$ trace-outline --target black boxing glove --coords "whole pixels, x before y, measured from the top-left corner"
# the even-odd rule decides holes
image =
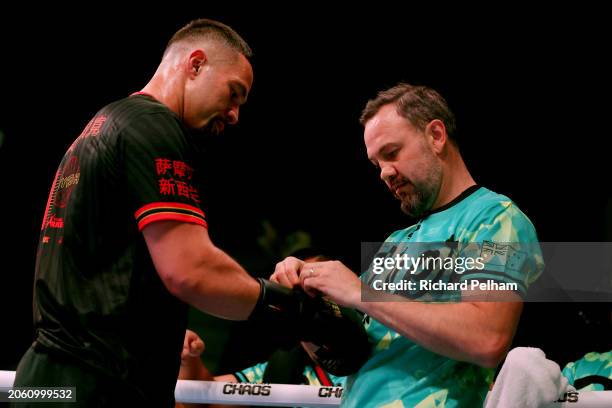
[[[300,339],[296,318],[299,314],[301,300],[292,289],[262,278],[256,278],[260,284],[260,293],[255,306],[248,319],[249,323],[260,329],[265,331],[264,335],[266,339],[266,344],[274,349],[280,348],[287,350],[294,348]]]
[[[344,376],[356,373],[371,355],[371,347],[368,337],[362,322],[362,315],[356,310],[340,306],[329,299],[321,297],[311,298],[304,293],[303,311],[301,322],[301,340],[313,343],[315,348],[306,345],[306,350],[313,360],[328,372],[337,376]]]
[[[362,321],[361,315],[355,310],[339,306],[331,300],[320,297],[310,297],[300,289],[290,289],[270,281],[260,278],[260,295],[249,320],[267,319],[276,319],[283,332],[279,334],[281,338],[288,335],[295,343],[299,340],[312,343],[316,346],[314,350],[308,350],[311,357],[328,372],[338,376],[344,376],[356,372],[370,356],[371,348]]]
[[[263,278],[256,278],[260,284],[260,293],[255,306],[249,317],[249,320],[264,318],[277,315],[294,315],[299,312],[300,304],[300,300],[295,295],[294,290]]]

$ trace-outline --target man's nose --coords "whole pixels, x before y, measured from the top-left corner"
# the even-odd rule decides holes
[[[239,108],[240,107],[236,106],[229,109],[226,114],[226,122],[230,125],[234,125],[238,122],[239,114]]]
[[[391,179],[397,175],[397,172],[393,165],[388,164],[390,165],[381,165],[380,176],[380,178],[384,181],[388,183]]]

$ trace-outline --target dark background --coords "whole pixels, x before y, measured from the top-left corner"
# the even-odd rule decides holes
[[[101,6],[94,11],[54,9],[1,13],[0,114],[0,211],[2,222],[0,254],[0,309],[3,315],[0,336],[0,369],[13,369],[31,341],[31,304],[35,249],[48,189],[62,154],[96,111],[105,104],[141,89],[153,74],[169,37],[184,24],[197,16],[218,19],[234,27],[254,49],[255,82],[248,102],[241,110],[241,123],[214,142],[207,201],[210,232],[214,241],[248,267],[253,274],[267,275],[279,257],[305,242],[328,248],[351,265],[358,265],[360,241],[383,241],[391,231],[411,225],[366,159],[358,117],[369,97],[401,80],[431,86],[446,96],[458,119],[458,138],[466,162],[477,182],[512,198],[535,224],[541,241],[611,241],[612,212],[608,144],[610,136],[610,92],[609,33],[601,10],[462,10],[468,17],[458,18],[451,9],[445,17],[433,10],[383,8],[334,11],[309,3],[285,8],[260,8],[195,6],[185,11],[152,8],[136,14]],[[562,364],[596,348],[610,348],[609,305],[527,304],[515,344],[538,346]],[[252,357],[248,350],[259,348],[260,342],[243,328],[192,312],[192,322],[207,342],[209,365],[220,370],[233,369]],[[155,329],[142,337],[154,340]]]

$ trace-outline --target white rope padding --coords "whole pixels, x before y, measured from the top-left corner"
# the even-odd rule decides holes
[[[311,386],[305,385],[231,383],[208,381],[178,380],[175,391],[175,398],[177,402],[190,403],[215,403],[258,406],[264,405],[273,406],[328,407],[339,407],[342,387]],[[612,391],[577,392],[577,402],[550,403],[543,408],[612,408]],[[0,392],[7,392],[14,382],[15,371],[0,371]]]
[[[179,402],[192,403],[220,403],[240,405],[261,406],[261,405],[272,406],[329,407],[339,407],[342,391],[342,387],[276,384],[231,383],[210,381],[178,380],[175,392],[175,399]]]
[[[342,393],[342,387],[275,384],[264,384],[232,383],[212,381],[178,380],[175,390],[175,398],[177,402],[190,403],[210,403],[257,406],[292,406],[322,408],[339,406]],[[0,371],[0,392],[6,392],[14,385],[15,371]]]

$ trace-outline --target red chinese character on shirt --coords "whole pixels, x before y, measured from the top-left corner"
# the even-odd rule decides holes
[[[169,159],[161,158],[157,158],[156,160],[155,158],[156,169],[157,175],[165,175],[167,171],[168,170],[172,168],[171,162]]]
[[[200,203],[199,192],[196,188],[190,185],[189,186],[189,194],[191,199],[195,202]]]
[[[188,198],[190,197],[190,192],[186,182],[179,181],[175,181],[175,185],[177,186],[178,190],[178,195],[181,196]]]
[[[181,161],[175,161],[177,160],[173,161],[173,167],[174,175],[183,178],[184,178],[186,175],[188,179],[191,179],[191,174],[192,170],[185,162]]]
[[[160,194],[165,195],[174,195],[175,193],[173,180],[165,179],[163,179],[163,178],[159,180]]]

